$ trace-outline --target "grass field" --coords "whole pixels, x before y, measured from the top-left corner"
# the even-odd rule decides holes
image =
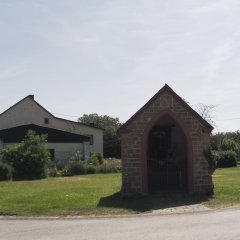
[[[136,212],[143,212],[161,208],[177,206],[194,203],[202,203],[212,208],[236,205],[240,203],[240,168],[217,169],[213,176],[215,188],[215,195],[209,198],[190,197],[185,194],[176,195],[172,196],[166,195],[155,197],[146,197],[138,199],[122,199],[119,194],[121,186],[121,174],[99,174],[60,178],[51,178],[42,180],[10,182],[0,182],[0,215],[12,215],[31,216],[42,215],[46,216],[69,215],[88,215],[95,214],[99,215],[112,214],[126,214]]]
[[[214,195],[207,201],[205,203],[207,206],[215,208],[218,207],[224,207],[236,205],[240,204],[240,165],[237,166],[239,167],[227,168],[217,169],[214,174],[213,176],[214,188]]]
[[[10,182],[0,182],[0,215],[69,215],[91,214],[96,212],[96,208],[101,197],[108,196],[116,192],[120,191],[120,174],[96,174],[94,175],[89,175],[61,178],[51,178],[42,180]],[[100,212],[105,210],[101,208],[97,210]]]

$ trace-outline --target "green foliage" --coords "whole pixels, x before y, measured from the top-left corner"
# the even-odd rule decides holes
[[[80,122],[89,125],[93,123],[94,125],[95,126],[104,129],[103,136],[103,144],[104,154],[103,152],[104,157],[115,157],[119,158],[121,155],[121,144],[119,136],[118,137],[117,132],[122,123],[120,123],[119,118],[113,118],[109,116],[105,115],[99,115],[95,113],[91,114],[88,114],[90,115],[85,114],[77,120]]]
[[[240,145],[240,134],[237,130],[237,132],[233,132],[221,133],[216,134],[211,137],[211,145],[212,155],[217,164],[217,167],[236,167],[237,165],[237,161],[239,153]]]
[[[66,165],[63,170],[62,173],[63,176],[71,176],[85,174],[85,166],[83,162],[79,161],[72,161]]]
[[[43,135],[37,135],[33,130],[29,130],[23,140],[20,144],[14,145],[9,146],[3,150],[2,150],[1,154],[3,162],[4,162],[12,166],[14,170],[13,175],[13,179],[38,179],[47,177],[48,170],[48,166],[50,162],[50,154],[48,149],[46,145],[47,140],[47,136]]]
[[[66,177],[71,176],[71,175],[66,165],[62,170],[61,172],[61,176],[64,177]]]
[[[78,150],[74,155],[72,159],[72,161],[77,162],[84,162],[84,160],[82,155]]]
[[[114,160],[110,159],[108,160],[104,160],[102,165],[97,166],[97,172],[100,173],[117,173],[121,172],[121,160],[113,159]]]
[[[13,174],[13,170],[11,166],[7,164],[0,161],[0,181],[9,180],[11,179]]]
[[[0,152],[1,156],[1,160],[6,163],[12,166],[13,166],[15,162],[15,166],[18,162],[19,156],[19,149],[20,145],[18,144],[15,145],[12,145],[7,147]]]
[[[88,174],[92,174],[96,173],[96,166],[92,165],[85,165],[85,173]]]
[[[239,144],[233,139],[225,137],[222,141],[220,147],[223,151],[228,151],[228,150],[232,151],[237,152],[237,151],[239,148]]]
[[[101,165],[100,164],[98,158],[94,156],[92,156],[91,159],[92,164],[95,166]]]
[[[86,164],[81,158],[76,157],[71,160],[63,169],[61,172],[62,176],[70,176],[86,174],[103,173],[117,173],[121,171],[121,160],[115,159],[110,159],[102,160],[101,156],[102,155],[97,153],[92,155],[91,163],[90,164]],[[54,176],[54,174],[51,175]]]
[[[236,167],[237,165],[237,155],[235,151],[230,150],[226,151],[221,151],[209,150],[205,152],[204,153],[204,154],[209,164],[209,168],[211,173],[213,173],[214,172],[216,168],[231,167]]]
[[[205,151],[204,150],[204,155],[207,161],[208,161],[209,169],[210,173],[213,174],[217,167],[218,156],[218,152],[217,151],[213,151],[209,149]]]
[[[218,154],[217,158],[218,158],[217,162],[217,166],[218,168],[229,167],[237,167],[237,155],[235,151],[229,150],[228,151],[224,151],[218,152]]]
[[[102,157],[100,153],[93,153],[91,156],[91,161],[94,166],[97,166],[103,163]]]
[[[115,157],[116,158],[120,158],[121,156],[121,143],[120,138],[117,134],[117,130],[116,129],[116,133],[112,134],[106,133],[103,135],[103,151],[104,157],[111,158]]]
[[[62,175],[62,171],[59,169],[55,168],[51,168],[50,167],[48,176],[51,177],[61,177]]]
[[[214,150],[232,150],[236,151],[236,145],[239,150],[240,146],[240,132],[238,131],[234,132],[218,133],[216,134],[211,136],[211,148]],[[228,149],[223,149],[223,148],[227,147],[227,148]],[[233,149],[231,147],[231,144],[234,149]],[[222,148],[222,145],[224,145],[224,147]],[[228,148],[229,147],[231,148],[231,149]],[[234,140],[234,144],[233,142]]]
[[[85,174],[85,166],[83,158],[80,152],[78,150],[74,155],[70,162],[63,168],[62,173],[63,176],[71,176]]]

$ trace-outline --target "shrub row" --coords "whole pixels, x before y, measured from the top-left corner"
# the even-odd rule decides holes
[[[237,153],[235,151],[229,150],[227,151],[221,151],[221,152],[219,151],[215,153],[215,154],[217,165],[218,168],[231,167],[236,167],[237,165]]]
[[[61,170],[55,169],[51,169],[49,174],[51,177],[70,176],[87,174],[104,173],[116,173],[121,172],[121,161],[116,159],[112,159],[114,160],[104,160],[103,159],[102,164],[93,165],[93,163],[87,164],[86,164],[82,161],[72,161],[68,164]]]
[[[216,168],[235,167],[237,166],[237,153],[234,151],[230,150],[224,151],[220,151],[210,150],[206,152],[205,151],[205,156],[208,161],[211,173],[213,173]]]
[[[211,146],[209,150],[205,152],[205,156],[208,161],[211,173],[213,173],[216,168],[235,167],[237,166],[237,161],[238,161],[240,145],[239,142],[239,136],[240,136],[238,132],[234,133],[223,133],[217,134],[211,137]]]

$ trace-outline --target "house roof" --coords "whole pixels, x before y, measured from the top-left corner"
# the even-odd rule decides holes
[[[49,114],[53,117],[56,117],[52,114],[38,103],[38,102],[35,101],[34,96],[35,95],[29,95],[25,97],[10,107],[4,111],[5,112],[0,113],[0,116],[7,112],[8,111],[13,108],[20,103],[26,99],[27,99],[27,98],[32,100],[33,101],[40,107]]]
[[[3,139],[4,142],[9,143],[14,143],[21,142],[25,136],[28,130],[32,130],[36,132],[38,134],[46,134],[48,135],[47,140],[48,142],[55,143],[79,143],[83,142],[90,141],[90,137],[88,136],[72,133],[64,131],[51,128],[44,127],[33,124],[27,124],[29,125],[24,125],[6,129],[2,130],[0,130],[0,139]]]
[[[0,113],[0,116],[4,114],[6,112],[13,108],[21,102],[28,98],[29,99],[30,99],[41,108],[54,118],[57,119],[68,122],[74,123],[79,125],[86,126],[92,128],[98,129],[101,130],[105,130],[99,127],[94,126],[79,122],[66,119],[60,118],[55,116],[46,109],[41,105],[34,99],[34,95],[29,95],[27,96],[16,103],[4,111],[5,112]]]
[[[125,124],[120,127],[119,131],[120,133],[127,129],[130,124],[146,109],[157,99],[162,95],[165,94],[169,94],[180,104],[189,112],[204,126],[211,131],[212,129],[213,131],[213,126],[210,124],[204,119],[194,110],[179,96],[166,84],[165,85],[165,86],[158,91],[149,101],[132,116]]]

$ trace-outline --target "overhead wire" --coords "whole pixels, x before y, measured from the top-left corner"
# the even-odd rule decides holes
[[[236,120],[240,119],[240,117],[236,117],[234,118],[220,119],[214,119],[217,121],[227,121]],[[74,115],[70,115],[59,113],[54,113],[52,114],[59,115],[69,117],[74,117],[79,118],[79,116]]]

